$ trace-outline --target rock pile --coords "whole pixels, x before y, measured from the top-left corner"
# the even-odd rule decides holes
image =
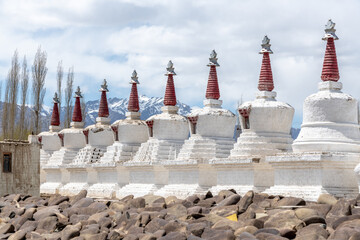
[[[193,195],[183,200],[177,198],[173,196],[165,198],[160,196],[151,195],[135,198],[131,195],[119,200],[98,200],[86,197],[87,191],[81,191],[78,195],[71,197],[56,195],[49,197],[36,197],[17,195],[10,195],[0,198],[0,238],[12,240],[19,239],[53,239],[100,240],[104,239],[145,240],[187,240],[208,239],[215,240],[219,239],[239,240],[264,239],[275,240],[286,239],[309,240],[336,239],[360,239],[360,196],[356,199],[337,199],[330,195],[324,194],[320,196],[317,202],[307,202],[302,199],[292,197],[270,196],[264,193],[255,193],[250,191],[241,197],[233,190],[224,190],[215,196],[210,192],[204,195]]]

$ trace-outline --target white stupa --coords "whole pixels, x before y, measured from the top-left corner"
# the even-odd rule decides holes
[[[38,134],[38,139],[41,144],[40,155],[40,184],[41,184],[46,181],[46,173],[43,169],[42,167],[47,164],[49,160],[53,153],[61,148],[62,144],[61,145],[61,140],[58,135],[58,133],[61,129],[60,124],[59,112],[58,108],[59,100],[56,92],[53,99],[54,106],[53,104],[53,109],[51,118],[51,122],[49,127],[49,131]]]
[[[359,161],[360,145],[360,135],[358,121],[358,103],[356,99],[349,95],[341,91],[342,87],[342,83],[338,82],[339,78],[339,73],[335,48],[334,41],[338,39],[335,33],[335,23],[329,20],[325,29],[325,37],[322,39],[327,41],[326,49],[321,77],[322,81],[318,85],[319,91],[311,95],[305,99],[303,110],[303,121],[299,135],[292,145],[294,154],[285,154],[274,157],[268,157],[266,160],[274,167],[274,187],[270,188],[269,192],[284,195],[300,196],[302,197],[316,199],[319,194],[324,193],[330,193],[340,197],[352,197],[357,195],[358,191],[356,177],[353,171],[354,168]]]
[[[146,142],[141,144],[141,146],[132,160],[124,163],[124,165],[129,169],[129,183],[120,189],[117,194],[117,197],[125,196],[129,194],[133,194],[136,196],[140,196],[152,193],[161,188],[162,180],[167,177],[155,177],[156,173],[152,169],[154,165],[161,165],[163,162],[176,160],[176,158],[185,139],[189,138],[189,132],[187,119],[177,113],[178,109],[176,105],[176,97],[173,76],[177,74],[174,71],[173,63],[170,60],[167,66],[167,73],[164,75],[168,76],[164,100],[164,105],[162,108],[162,112],[163,113],[149,117],[146,122],[148,126],[150,139]]]
[[[72,117],[71,128],[67,128],[60,131],[58,135],[62,142],[62,146],[59,150],[54,152],[45,166],[43,166],[43,169],[46,173],[46,181],[41,185],[40,190],[43,193],[54,193],[58,192],[61,187],[66,183],[75,179],[69,179],[69,175],[64,167],[72,162],[80,149],[86,146],[86,140],[83,131],[84,122],[82,121],[82,117],[80,101],[81,95],[80,86],[75,93],[75,104]]]
[[[126,114],[126,119],[119,120],[113,123],[111,126],[115,133],[116,137],[114,144],[108,147],[105,154],[101,159],[100,163],[113,163],[124,162],[132,159],[142,143],[146,142],[149,138],[148,129],[145,121],[140,120],[141,113],[138,111],[140,110],[139,105],[137,86],[139,83],[136,71],[134,69],[131,79],[130,84],[132,85],[131,90],[128,107],[128,111]]]
[[[191,136],[185,143],[180,151],[177,161],[207,161],[213,159],[220,159],[227,158],[229,155],[234,143],[234,139],[233,139],[236,120],[236,116],[231,111],[221,108],[222,102],[223,101],[219,100],[220,96],[216,69],[219,65],[217,61],[217,55],[214,49],[209,58],[210,62],[208,65],[210,68],[209,76],[206,93],[206,98],[204,101],[204,108],[193,110],[187,117],[189,121]]]
[[[38,136],[40,143],[41,141],[42,146],[40,152],[40,165],[43,166],[47,164],[49,159],[53,153],[55,151],[59,150],[61,147],[61,140],[58,135],[58,133],[61,129],[60,125],[59,110],[58,108],[59,100],[56,92],[53,99],[54,106],[53,104],[53,109],[51,118],[51,122],[49,127],[49,131],[43,132],[41,132]]]
[[[110,122],[108,106],[106,92],[109,92],[106,80],[104,79],[103,83],[100,88],[101,96],[99,107],[98,117],[96,119],[96,124],[86,127],[83,132],[85,136],[87,143],[85,147],[80,150],[71,165],[80,165],[94,163],[99,161],[106,151],[106,148],[114,143],[114,135],[110,125]]]
[[[266,35],[262,42],[260,54],[263,54],[263,57],[258,86],[258,91],[255,100],[243,103],[239,108],[239,119],[241,126],[242,132],[230,154],[230,159],[245,159],[254,158],[263,161],[266,155],[273,155],[285,151],[291,151],[292,139],[290,133],[294,112],[294,108],[288,104],[275,100],[277,94],[273,91],[274,87],[271,65],[269,55],[273,53],[270,47],[270,40]]]

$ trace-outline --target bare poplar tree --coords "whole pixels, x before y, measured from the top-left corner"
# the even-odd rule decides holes
[[[20,139],[26,139],[26,136],[28,132],[28,121],[25,120],[26,112],[26,106],[28,93],[29,75],[29,71],[27,67],[27,63],[26,56],[24,56],[23,63],[22,62],[21,81],[21,106],[19,124],[19,135]]]
[[[47,55],[46,51],[42,51],[40,45],[35,56],[34,62],[32,68],[32,73],[33,85],[32,83],[33,91],[33,97],[34,119],[34,134],[38,134],[40,132],[41,128],[41,113],[43,102],[44,97],[46,90],[44,87],[45,83],[45,78],[48,70],[46,66],[47,59]]]
[[[10,81],[8,77],[6,80],[6,84],[4,96],[3,110],[2,123],[2,135],[3,139],[4,139],[8,138],[8,129],[9,121],[8,123],[9,117],[9,95]]]
[[[9,101],[10,105],[9,118],[9,137],[12,139],[16,138],[15,137],[15,125],[17,109],[17,102],[19,85],[20,75],[20,64],[18,58],[18,54],[17,49],[14,53],[12,60],[12,64],[8,74],[9,86]]]
[[[62,95],[62,87],[63,71],[62,61],[63,60],[59,61],[57,68],[57,92],[59,101],[58,105],[59,111],[59,115],[61,112]]]
[[[74,69],[75,68],[71,67],[68,72],[67,78],[67,82],[65,90],[65,115],[64,126],[65,128],[69,128],[70,127],[71,119],[72,101],[73,88],[74,74]]]

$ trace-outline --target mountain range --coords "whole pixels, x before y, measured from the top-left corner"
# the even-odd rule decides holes
[[[161,108],[163,105],[164,97],[148,97],[142,94],[139,98],[139,103],[141,115],[141,119],[145,120],[151,116],[157,114],[162,113]],[[127,112],[128,100],[127,98],[108,98],[108,105],[111,122],[112,123],[117,120],[125,118],[125,113]],[[85,126],[91,125],[96,122],[96,117],[98,116],[99,100],[95,100],[91,101],[86,101],[86,109]],[[44,105],[41,114],[41,121],[42,131],[47,131],[49,126],[52,112],[52,107]],[[179,108],[178,114],[182,115],[186,115],[191,112],[192,108],[188,105],[184,103],[177,101],[177,105]],[[31,119],[32,110],[30,106],[26,106],[26,119]],[[296,138],[298,134],[300,129],[292,128],[291,130],[291,134],[294,139]],[[65,107],[62,107],[60,111],[60,119],[62,123],[64,121],[65,113]],[[0,104],[0,111],[3,107],[2,101]],[[18,114],[20,111],[20,107],[18,104]],[[2,120],[0,117],[0,125]],[[18,121],[18,117],[16,121]]]

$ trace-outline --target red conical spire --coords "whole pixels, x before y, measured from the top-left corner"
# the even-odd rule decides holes
[[[104,80],[103,85],[101,85],[101,89],[99,90],[101,93],[101,97],[99,107],[98,117],[103,117],[107,118],[109,116],[109,112],[107,100],[106,92],[108,92],[107,83],[105,79]]]
[[[173,75],[177,75],[176,74],[174,71],[173,64],[171,60],[170,60],[167,66],[167,73],[164,75],[168,76],[165,94],[164,101],[164,105],[167,106],[175,106],[176,104],[176,96],[174,84]]]
[[[217,74],[216,69],[216,67],[220,66],[217,62],[217,54],[214,49],[210,55],[210,59],[209,57],[210,63],[206,66],[210,66],[210,71],[207,85],[206,96],[207,99],[214,99],[218,100],[220,98],[220,94],[219,90]]]
[[[49,125],[54,126],[59,126],[60,124],[59,112],[58,107],[59,100],[56,92],[53,99],[54,106],[53,104],[53,109],[51,119],[51,124]]]
[[[268,55],[273,53],[271,49],[270,48],[270,39],[266,36],[265,36],[262,42],[262,48],[260,52],[258,53],[263,54],[263,56],[262,63],[259,80],[258,86],[258,90],[261,91],[272,91],[274,88],[273,77],[271,67],[270,56]]]
[[[326,26],[325,31],[325,37],[322,39],[327,41],[327,44],[325,54],[322,71],[321,79],[324,81],[333,81],[337,82],[340,78],[339,73],[337,59],[335,47],[334,40],[338,40],[338,38],[335,34],[335,28],[334,30],[335,24],[330,20],[329,20]]]
[[[137,84],[139,84],[139,83],[136,70],[134,70],[131,79],[130,84],[132,84],[130,96],[129,98],[128,109],[129,112],[138,112],[140,108],[139,107],[139,102],[137,88]]]
[[[80,87],[78,87],[76,93],[75,91],[75,95],[76,101],[75,99],[75,104],[72,117],[72,121],[75,122],[82,122],[82,113],[81,109],[80,98],[82,98],[81,91],[80,92]]]

